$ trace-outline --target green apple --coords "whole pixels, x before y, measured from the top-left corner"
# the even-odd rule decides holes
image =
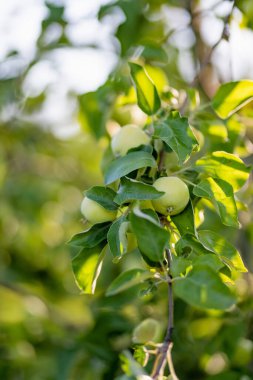
[[[156,180],[153,185],[158,191],[163,191],[165,194],[158,198],[152,201],[155,210],[164,215],[175,215],[179,213],[184,210],[190,199],[189,192],[187,185],[179,178],[174,176],[169,177],[161,177]]]
[[[237,346],[236,348],[232,359],[233,363],[239,366],[246,366],[253,358],[253,342],[250,340],[245,338],[241,338],[238,342]]]
[[[178,156],[177,155],[174,151],[170,151],[172,152],[164,152],[164,166],[166,170],[167,174],[169,174],[174,171],[176,171],[180,169]]]
[[[112,140],[111,144],[112,150],[115,156],[124,156],[127,152],[129,150],[133,148],[135,148],[141,145],[146,145],[150,143],[150,138],[142,129],[135,125],[130,125],[125,126],[121,128],[117,134],[112,138]]]
[[[91,223],[91,224],[95,224],[100,223],[112,221],[116,218],[117,212],[118,211],[113,211],[105,209],[105,208],[95,201],[90,199],[86,197],[85,196],[81,204],[81,212],[87,221]]]
[[[137,344],[144,344],[148,342],[156,340],[158,335],[159,335],[160,329],[159,322],[151,318],[148,318],[143,321],[134,329],[133,334],[133,342]]]

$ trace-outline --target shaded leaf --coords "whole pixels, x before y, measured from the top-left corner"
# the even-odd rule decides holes
[[[130,220],[134,234],[135,234],[137,239],[139,250],[145,254],[150,260],[155,262],[159,261],[163,261],[164,257],[164,251],[169,239],[169,234],[156,220],[146,213],[136,208],[130,215]]]
[[[135,89],[137,94],[137,98],[138,104],[142,111],[149,115],[155,114],[157,112],[161,105],[160,99],[156,88],[153,82],[143,67],[135,63],[129,63],[131,75]]]
[[[226,181],[232,185],[235,191],[239,190],[244,184],[248,178],[251,168],[246,166],[242,160],[236,156],[232,154],[226,152],[220,151],[216,151],[211,154],[200,159],[196,163],[196,169],[212,177],[216,177],[222,179],[226,178]]]
[[[177,155],[179,160],[179,164],[182,165],[190,156],[192,152],[198,145],[198,143],[189,125],[187,118],[180,116],[178,112],[173,112],[166,120],[160,121],[156,123],[154,133],[154,138],[159,138],[163,140]]]
[[[189,202],[185,209],[180,213],[171,217],[171,219],[176,226],[181,235],[184,235],[189,233],[195,235],[196,231],[195,228],[194,217],[194,213],[193,209],[192,204],[193,203]]]
[[[109,184],[124,176],[137,169],[145,167],[156,167],[156,162],[153,157],[150,153],[141,151],[136,152],[131,152],[124,156],[115,160],[110,163],[105,171],[105,184]]]
[[[229,267],[238,271],[243,272],[247,272],[239,252],[236,249],[233,245],[226,241],[223,237],[216,233],[212,231],[204,230],[200,230],[202,231],[198,231],[199,240],[200,240],[204,247],[218,255],[225,264]]]
[[[198,241],[197,237],[191,234],[186,234],[180,238],[177,242],[175,246],[176,251],[178,255],[183,255],[192,253],[196,255],[201,255],[206,254],[211,252],[205,248],[200,241]]]
[[[109,229],[110,225],[110,223],[105,222],[107,223],[102,223],[93,225],[92,227],[84,231],[73,236],[68,242],[69,245],[82,247],[83,248],[92,248],[94,247],[103,241],[106,240],[107,233]]]
[[[170,271],[173,277],[177,277],[181,275],[183,272],[184,274],[186,270],[190,265],[191,267],[191,260],[186,259],[182,257],[174,256],[171,262],[171,264]]]
[[[218,272],[222,267],[223,269],[224,265],[218,256],[210,252],[211,253],[203,255],[196,257],[193,261],[193,265],[200,265],[205,267],[209,267],[215,271]]]
[[[234,197],[233,187],[227,182],[221,179],[215,178],[208,178],[201,181],[198,185],[194,187],[193,192],[196,196],[206,198],[212,201],[214,205],[222,220],[223,224],[234,227],[239,227],[238,214],[236,204]]]
[[[114,201],[114,198],[116,194],[115,191],[110,188],[105,187],[101,186],[94,186],[86,191],[85,193],[86,197],[95,201],[105,208],[105,209],[112,210],[117,210],[118,206]]]
[[[153,275],[152,273],[143,269],[137,268],[139,269],[132,269],[124,272],[119,275],[111,284],[107,290],[106,293],[107,296],[111,296],[117,294],[130,288],[141,283],[142,282],[154,276]]]
[[[82,127],[95,135],[96,138],[99,138],[104,135],[106,122],[109,116],[110,108],[110,104],[112,101],[109,86],[105,85],[100,87],[97,91],[84,94],[78,97],[79,103],[80,119]]]
[[[165,193],[157,191],[153,186],[125,177],[120,180],[122,181],[121,182],[120,187],[115,198],[114,199],[115,202],[121,205],[122,204],[126,202],[128,202],[132,200],[145,200],[156,199]]]
[[[222,281],[217,273],[210,267],[205,266],[201,265],[196,265],[192,270],[186,277],[175,280],[174,284],[174,288],[175,294],[186,302],[196,307],[207,309],[217,309],[224,310],[232,306],[236,301],[234,296],[226,285]]]
[[[253,81],[249,80],[242,80],[240,81],[230,82],[221,85],[217,92],[212,100],[212,106],[218,115],[223,119],[224,119],[230,116],[252,100],[253,98]]]

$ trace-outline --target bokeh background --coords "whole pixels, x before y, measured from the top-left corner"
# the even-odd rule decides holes
[[[127,60],[139,58],[146,64],[160,68],[152,74],[160,84],[168,83],[177,88],[186,88],[193,82],[199,67],[204,63],[198,84],[202,98],[207,101],[214,93],[221,82],[244,78],[253,79],[253,2],[249,0],[227,1],[119,0],[115,1],[103,0],[1,0],[0,5],[0,264],[0,378],[6,380],[110,380],[120,376],[119,353],[131,345],[131,332],[134,326],[145,317],[154,317],[160,321],[163,329],[166,325],[166,298],[164,290],[149,297],[136,297],[136,289],[108,298],[104,298],[104,289],[123,267],[133,266],[137,258],[126,259],[117,266],[107,259],[95,296],[82,296],[74,281],[71,268],[71,251],[65,242],[84,227],[79,208],[83,191],[93,184],[102,184],[100,161],[108,142],[107,131],[130,122],[143,123],[143,113],[134,105],[124,108],[124,99],[118,100],[121,94],[132,96]],[[189,308],[180,301],[176,302],[175,362],[180,379],[253,380],[253,324],[253,277],[249,274],[237,281],[241,309],[230,315],[218,312],[205,312]],[[221,225],[212,210],[207,210],[208,221],[238,246],[249,269],[253,271],[252,246],[253,239],[252,202],[253,189],[243,189],[241,196],[249,207],[240,211],[241,231],[231,231]],[[251,104],[246,107],[239,124],[234,125],[235,135],[240,141],[237,151],[248,164],[253,164],[253,108]],[[211,130],[209,122],[207,142],[215,148],[226,148],[226,132],[221,124]]]

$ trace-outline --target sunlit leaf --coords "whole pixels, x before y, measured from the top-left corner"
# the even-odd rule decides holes
[[[235,191],[239,190],[244,184],[248,179],[251,168],[246,166],[242,160],[236,156],[232,154],[225,152],[221,151],[217,151],[208,156],[203,157],[196,162],[196,169],[212,177],[216,177],[222,179],[226,178],[226,181],[232,185]]]
[[[141,151],[137,151],[135,152],[131,152],[126,155],[111,162],[108,166],[105,172],[105,184],[109,184],[124,176],[137,169],[144,167],[156,167],[156,162],[151,154],[147,152]]]
[[[131,74],[136,91],[137,95],[138,104],[142,111],[149,115],[155,114],[157,112],[161,105],[159,96],[156,88],[153,82],[143,67],[135,63],[129,63]]]
[[[140,269],[132,269],[124,272],[119,275],[111,284],[107,290],[106,293],[107,296],[111,296],[117,294],[130,288],[141,283],[142,282],[154,276],[151,272],[138,268]]]
[[[72,268],[74,273],[75,279],[77,286],[81,289],[82,293],[94,294],[98,277],[102,268],[103,259],[106,253],[106,248],[100,245],[96,245],[98,246],[88,249],[82,249],[80,253],[72,260]]]
[[[144,200],[157,199],[164,193],[157,190],[152,186],[139,181],[124,177],[121,181],[120,187],[114,200],[116,203],[121,204],[128,202],[132,200]]]
[[[224,119],[230,116],[252,100],[253,98],[253,81],[249,80],[240,80],[242,81],[231,82],[223,84],[220,87],[212,100],[212,105],[214,109],[219,116]]]
[[[231,269],[235,269],[241,272],[247,272],[246,268],[239,253],[233,245],[226,241],[223,237],[216,233],[212,231],[204,230],[199,230],[198,233],[199,239],[205,248],[213,252],[219,256],[225,264],[229,266]]]
[[[126,234],[129,222],[126,221],[126,217],[127,216],[123,215],[112,224],[108,232],[107,237],[109,247],[114,259],[120,258],[127,250],[127,239]]]
[[[226,285],[222,281],[219,276],[214,270],[207,266],[195,265],[191,272],[185,277],[175,280],[174,287],[175,294],[180,298],[191,305],[199,308],[210,309],[217,309],[224,310],[232,306],[236,301],[234,296]]]
[[[105,209],[112,210],[117,210],[118,207],[116,203],[115,205],[114,198],[116,194],[115,191],[110,188],[105,187],[101,186],[94,186],[86,191],[85,193],[86,197],[95,201],[105,208]]]
[[[155,126],[154,134],[154,138],[159,138],[163,140],[165,144],[169,146],[177,155],[179,160],[179,164],[182,165],[190,156],[192,152],[199,145],[189,125],[187,118],[183,117],[180,117],[179,113],[175,112],[168,117],[162,121],[158,121]]]
[[[221,218],[222,222],[226,225],[234,227],[239,227],[238,214],[236,204],[234,197],[233,187],[227,182],[221,179],[215,178],[208,178],[201,181],[198,185],[194,187],[193,192],[196,196],[206,198],[212,201],[215,207]]]

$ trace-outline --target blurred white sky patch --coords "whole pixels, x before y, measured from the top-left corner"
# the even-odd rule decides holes
[[[36,49],[36,42],[41,30],[41,22],[48,12],[44,4],[43,0],[0,0],[0,61],[4,59],[9,52],[16,50],[24,59],[29,60],[34,56]]]
[[[79,94],[95,90],[106,81],[108,76],[117,63],[120,49],[119,43],[114,36],[114,32],[124,20],[125,16],[118,7],[114,7],[112,14],[108,15],[100,22],[97,18],[97,13],[102,5],[109,3],[113,0],[47,0],[49,4],[60,6],[64,5],[64,19],[68,22],[65,30],[66,36],[74,47],[59,47],[43,54],[37,59],[36,43],[41,31],[41,24],[49,12],[44,0],[0,0],[0,80],[18,76],[23,71],[27,64],[35,58],[37,62],[29,71],[24,81],[23,88],[25,96],[38,96],[44,91],[48,94],[42,110],[36,117],[46,126],[58,131],[64,130],[63,136],[67,136],[77,131],[75,116],[76,105],[69,96],[70,91]],[[240,28],[241,14],[235,8],[234,19],[231,26],[231,37],[229,42],[222,41],[215,50],[212,58],[217,68],[220,77],[224,80],[237,80],[243,78],[253,78],[253,55],[251,47],[253,43],[253,31]],[[186,81],[191,82],[195,74],[195,66],[192,56],[191,49],[195,42],[195,36],[189,27],[190,21],[190,16],[187,10],[176,7],[163,6],[160,16],[165,18],[169,30],[177,30],[169,40],[179,51],[178,67]],[[232,1],[208,0],[201,0],[198,7],[201,12],[201,31],[202,37],[206,44],[212,46],[219,40],[223,27],[223,23],[220,18],[225,16],[231,11]],[[58,41],[64,28],[56,22],[49,27],[42,40],[45,45]],[[7,56],[17,50],[17,55]]]
[[[106,81],[108,76],[117,63],[118,58],[119,46],[113,35],[115,29],[124,18],[121,14],[113,15],[108,21],[100,22],[95,18],[100,6],[110,2],[110,0],[51,0],[47,2],[58,6],[65,5],[64,18],[68,23],[66,34],[73,46],[54,49],[49,53],[43,54],[38,61],[29,71],[24,81],[23,87],[24,95],[33,97],[47,91],[47,98],[42,109],[36,116],[36,121],[41,122],[46,128],[51,127],[58,136],[66,137],[79,131],[74,117],[76,105],[69,97],[69,91],[79,94],[95,90]],[[36,42],[41,32],[41,24],[49,12],[43,0],[0,0],[0,78],[4,79],[19,75],[27,64],[36,56]],[[44,36],[43,42],[47,44],[57,41],[62,32],[62,28],[59,24],[53,23]],[[12,51],[16,51],[18,55],[7,57]],[[96,48],[86,47],[84,45],[95,45]]]

